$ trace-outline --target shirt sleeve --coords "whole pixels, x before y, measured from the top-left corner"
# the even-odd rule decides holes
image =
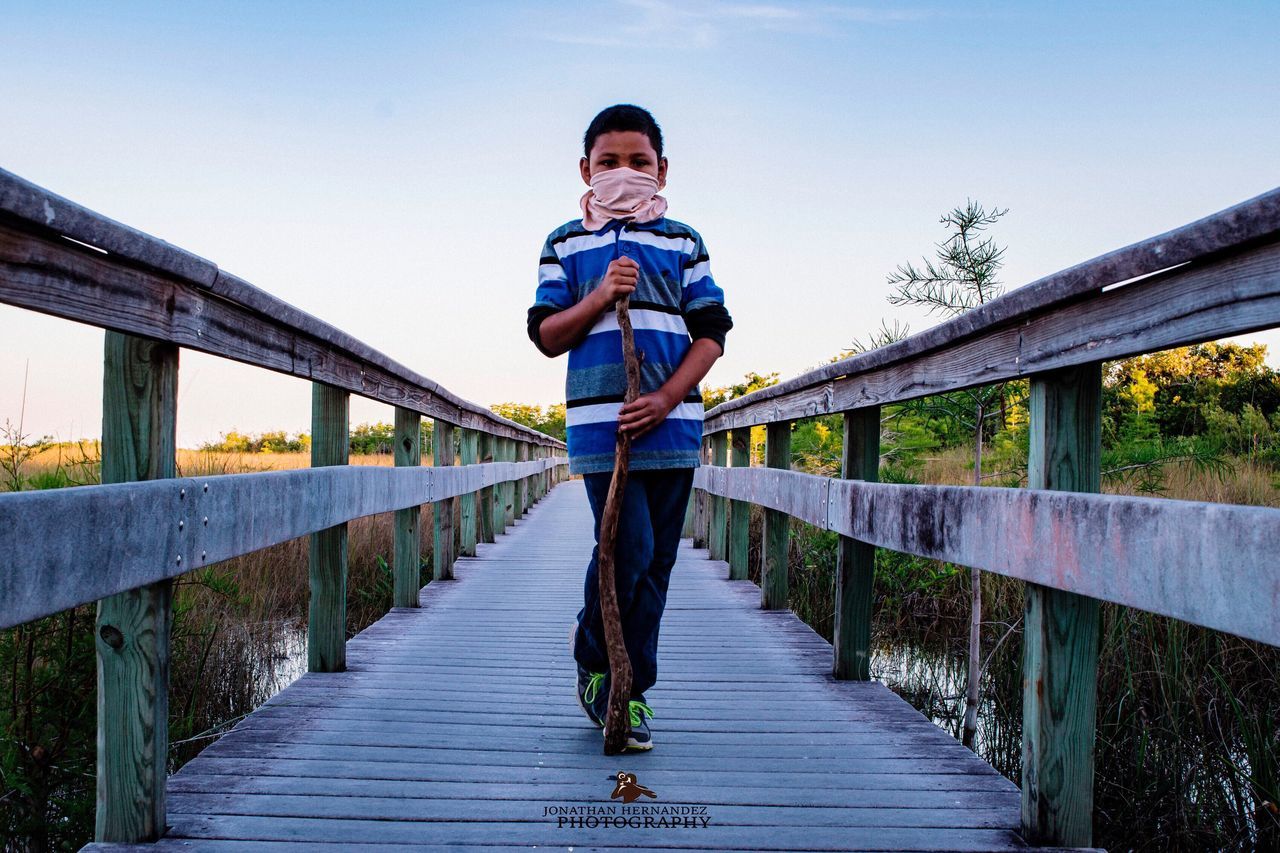
[[[539,263],[538,280],[534,303],[528,310],[527,318],[528,334],[531,340],[540,352],[549,357],[557,355],[545,349],[540,336],[540,325],[546,317],[572,306],[575,301],[569,285],[568,278],[549,237],[542,250]]]
[[[692,339],[710,338],[719,345],[723,353],[726,334],[733,326],[733,320],[724,305],[723,292],[712,277],[708,252],[702,238],[698,236],[691,256],[685,261],[682,280],[681,312]]]

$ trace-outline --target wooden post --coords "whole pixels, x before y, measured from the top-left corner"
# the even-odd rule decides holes
[[[516,484],[514,480],[509,480],[504,484],[503,519],[503,529],[513,525],[515,521],[515,496]],[[514,462],[516,458],[516,439],[506,437],[503,441],[503,460],[509,462]]]
[[[476,555],[477,536],[478,492],[471,492],[460,496],[460,540],[459,551],[461,555],[472,557]],[[460,460],[462,465],[473,465],[477,463],[478,449],[478,432],[472,429],[463,429],[460,441]]]
[[[517,519],[521,518],[527,508],[528,498],[527,489],[528,479],[523,477],[515,481],[513,492],[513,516]],[[515,462],[527,462],[529,445],[520,439],[516,443]]]
[[[745,580],[748,576],[748,564],[750,503],[740,500],[731,500],[730,508],[729,540],[727,544],[730,580]],[[750,467],[750,426],[733,429],[731,436],[731,463],[734,468]]]
[[[694,489],[694,521],[693,544],[695,548],[702,548],[707,547],[708,520],[708,495],[704,489]],[[705,435],[701,443],[699,452],[701,464],[707,464],[709,456],[709,440]]]
[[[165,791],[168,732],[169,643],[172,620],[172,581],[166,580],[101,599],[97,608],[96,650],[98,692],[97,777],[95,837],[98,842],[150,842],[164,833],[166,813]],[[175,345],[107,330],[104,342],[103,417],[101,455],[101,482],[105,484],[176,477],[176,410],[179,348]],[[183,512],[174,506],[175,526]]]
[[[481,489],[479,495],[479,532],[481,541],[487,543],[494,543],[494,486],[486,486]],[[494,461],[494,437],[486,432],[480,432],[479,437],[479,461],[483,463],[489,463]]]
[[[694,535],[694,520],[696,500],[696,490],[691,490],[687,504],[681,534],[681,538],[692,538]]]
[[[505,533],[506,523],[506,483],[498,482],[493,488],[493,531],[495,535]],[[494,462],[506,462],[506,437],[494,436],[492,441]]]
[[[453,498],[447,498],[433,503],[433,522],[434,526],[433,553],[433,578],[437,580],[453,579],[454,535]],[[454,425],[436,418],[434,425],[433,448],[433,459],[435,467],[444,467],[453,466],[455,457],[454,440]]]
[[[1097,663],[1099,639],[1099,601],[1028,582],[1024,615],[1022,830],[1028,843],[1068,847],[1092,846],[1092,827]],[[1093,363],[1031,376],[1028,487],[1095,493],[1100,491],[1101,407],[1101,364]]]
[[[789,517],[783,512],[765,508],[761,559],[761,609],[786,609],[789,605],[788,575],[789,529]],[[786,421],[767,424],[765,462],[768,467],[788,469],[790,465],[791,423]]]
[[[727,500],[721,496],[711,496],[708,541],[708,546],[711,559],[723,560],[727,557],[726,550]],[[723,467],[727,465],[728,449],[728,431],[719,431],[711,435],[712,465]]]
[[[345,522],[310,534],[309,562],[310,590],[308,633],[308,669],[312,672],[339,672],[345,670],[346,600],[346,583],[348,563],[348,528]],[[349,392],[320,382],[313,382],[311,465],[317,467],[349,464]]]
[[[837,558],[833,644],[833,677],[838,679],[865,680],[870,679],[869,667],[875,546],[849,537],[840,536]],[[869,406],[844,413],[842,478],[874,482],[878,480],[880,434],[880,406]]]
[[[421,506],[414,506],[396,510],[394,514],[393,571],[393,605],[397,607],[419,607],[420,575],[420,526]],[[421,466],[421,416],[418,412],[397,406],[395,410],[395,428],[394,461],[397,466]]]

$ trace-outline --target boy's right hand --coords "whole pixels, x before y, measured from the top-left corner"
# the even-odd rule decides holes
[[[611,262],[601,283],[596,292],[603,310],[611,307],[621,298],[630,294],[635,290],[638,280],[639,267],[636,261],[628,257],[620,257]]]

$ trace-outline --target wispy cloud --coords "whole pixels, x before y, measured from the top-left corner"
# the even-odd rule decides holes
[[[615,0],[611,14],[607,6],[596,7],[591,24],[586,25],[576,16],[566,20],[556,30],[534,33],[538,37],[558,43],[602,47],[715,47],[727,37],[740,32],[763,31],[788,32],[798,34],[832,34],[851,24],[885,24],[921,21],[935,16],[927,9],[834,5],[718,2],[690,4],[661,0]]]

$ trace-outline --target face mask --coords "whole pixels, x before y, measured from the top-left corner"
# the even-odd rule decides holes
[[[651,175],[625,166],[596,173],[591,180],[591,188],[581,199],[584,226],[593,231],[599,230],[612,219],[630,219],[637,222],[648,222],[662,217],[667,208],[667,201],[657,194],[658,180]]]

